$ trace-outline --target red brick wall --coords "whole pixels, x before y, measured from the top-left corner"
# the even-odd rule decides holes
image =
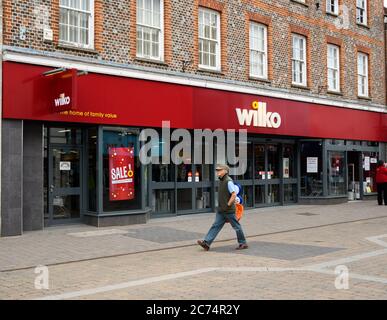
[[[181,72],[185,61],[184,72],[201,76],[231,80],[255,86],[279,88],[292,92],[306,93],[319,96],[357,101],[363,105],[372,104],[386,105],[385,42],[382,1],[368,1],[369,10],[367,27],[356,25],[356,8],[354,0],[340,0],[339,18],[326,13],[326,0],[320,1],[320,9],[316,8],[315,1],[308,0],[305,5],[291,0],[182,0],[178,1],[164,0],[164,63],[155,63],[136,59],[136,0],[130,0],[95,0],[95,33],[94,50],[83,50],[59,46],[59,19],[58,0],[40,0],[40,6],[48,13],[46,19],[54,34],[54,41],[50,43],[43,41],[43,31],[36,23],[34,2],[23,0],[14,1],[4,0],[4,44],[11,47],[28,48],[46,52],[54,52],[87,58],[97,62],[101,61],[155,68],[160,70]],[[221,72],[205,72],[198,70],[198,9],[200,5],[220,12],[221,20]],[[268,82],[249,78],[249,54],[248,25],[250,20],[268,25]],[[291,32],[307,31],[308,91],[291,85],[291,40]],[[326,45],[333,39],[339,40],[341,61],[340,70],[342,95],[333,94],[326,91],[327,86]],[[357,95],[357,49],[366,47],[370,54],[370,86],[371,100],[359,99]],[[26,40],[19,40],[20,25],[27,28]],[[339,24],[343,17],[348,24]]]

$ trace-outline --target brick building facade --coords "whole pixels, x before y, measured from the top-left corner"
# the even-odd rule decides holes
[[[182,72],[183,68],[187,75],[194,74],[199,76],[236,81],[253,86],[267,86],[304,94],[322,96],[332,99],[346,99],[356,101],[363,105],[385,105],[386,98],[385,81],[385,60],[383,10],[383,1],[369,1],[368,26],[363,26],[356,23],[356,9],[353,1],[340,0],[339,16],[327,13],[325,1],[314,1],[306,0],[305,4],[293,0],[270,1],[257,0],[253,1],[164,1],[165,38],[164,45],[165,51],[163,61],[153,63],[136,58],[136,1],[107,1],[95,0],[94,48],[90,50],[78,50],[59,43],[59,1],[9,1],[3,1],[4,11],[4,46],[12,48],[25,48],[42,52],[88,58],[96,62],[116,63],[173,72]],[[198,70],[197,21],[199,7],[210,8],[221,12],[221,72],[214,73]],[[261,81],[249,78],[248,31],[249,21],[255,21],[269,26],[268,38],[269,81]],[[302,89],[291,86],[291,32],[307,35],[308,69],[308,88]],[[340,74],[342,86],[339,96],[327,92],[327,65],[320,60],[325,55],[327,42],[339,45],[342,61]],[[370,54],[370,99],[358,100],[356,54],[358,50]],[[43,28],[53,29],[53,41],[43,41]],[[25,28],[26,40],[20,40],[20,28]]]
[[[126,128],[125,135],[134,134],[141,127],[161,127],[161,120],[176,119],[172,126],[193,129],[218,124],[198,119],[195,113],[206,112],[214,106],[209,101],[220,93],[225,92],[218,101],[226,100],[226,93],[234,94],[230,100],[243,102],[258,99],[290,113],[290,105],[299,110],[299,129],[305,127],[305,132],[297,131],[297,125],[282,120],[289,131],[252,130],[252,174],[240,180],[247,190],[245,199],[247,207],[293,202],[310,203],[348,201],[350,161],[356,173],[352,172],[358,186],[350,190],[361,199],[367,197],[366,184],[373,184],[372,176],[361,168],[370,161],[372,167],[376,158],[385,158],[387,137],[386,80],[386,36],[382,1],[364,1],[364,7],[357,7],[353,0],[193,0],[131,0],[115,1],[91,0],[17,1],[3,0],[3,78],[5,95],[3,99],[2,174],[2,235],[13,235],[55,223],[55,215],[74,217],[95,225],[110,225],[147,221],[150,212],[172,214],[215,210],[215,179],[208,167],[208,181],[203,178],[204,173],[192,164],[183,172],[200,173],[201,191],[196,184],[178,185],[182,182],[195,183],[185,178],[179,181],[180,167],[173,167],[170,180],[154,179],[155,169],[141,168],[141,181],[151,181],[137,186],[142,191],[136,205],[112,205],[105,197],[105,153],[100,155],[108,138],[108,127]],[[73,68],[90,73],[78,80],[78,109],[83,115],[67,117],[44,109],[44,86],[37,76],[56,68],[69,69]],[[55,173],[49,167],[62,156],[52,154],[60,147],[64,154],[70,146],[80,153],[79,186],[54,192]],[[140,93],[158,101],[166,109],[156,117],[130,117],[123,111],[116,122],[84,118],[85,113],[129,109],[141,113],[143,108],[156,107],[147,101],[141,108],[130,101],[140,101]],[[304,165],[303,150],[310,147],[318,153],[318,165],[322,177],[311,177]],[[90,137],[97,138],[95,189],[90,188],[90,168],[84,155],[91,154]],[[77,135],[79,130],[82,140],[78,145],[65,138],[60,145],[50,134],[56,127],[59,134],[71,130]],[[329,167],[332,156],[340,164],[340,187],[330,185]],[[283,159],[294,159],[294,174],[292,182],[284,182]],[[187,103],[174,101],[168,110],[168,91],[172,95],[180,89]],[[255,153],[261,140],[263,148],[263,174],[257,172],[259,156]],[[310,117],[322,110],[322,119],[328,122],[325,128]],[[119,81],[126,84],[125,103],[118,93]],[[278,150],[278,163],[271,165],[270,155],[273,149]],[[12,168],[21,182],[12,184],[15,178],[5,174]],[[30,169],[40,178],[30,180],[25,174]],[[341,121],[332,121],[336,127],[329,128],[329,114]],[[228,129],[226,120],[219,120],[219,128]],[[285,150],[290,144],[293,154],[285,157]],[[316,141],[316,145],[302,145],[307,140]],[[9,195],[21,194],[10,203]],[[99,86],[99,81],[106,84],[106,92]],[[360,119],[370,119],[364,126]],[[281,172],[274,175],[272,167]],[[79,212],[73,215],[68,208]],[[25,115],[19,110],[26,107]],[[191,120],[181,118],[192,115]],[[257,39],[251,35],[257,31]]]

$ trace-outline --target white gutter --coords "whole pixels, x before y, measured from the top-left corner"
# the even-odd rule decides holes
[[[3,60],[7,61],[30,64],[59,68],[74,68],[94,73],[110,75],[169,83],[220,90],[264,96],[284,99],[309,103],[325,105],[374,112],[387,113],[387,109],[383,106],[368,106],[352,102],[332,100],[328,98],[315,97],[296,94],[296,93],[285,92],[274,89],[259,88],[250,86],[245,86],[238,84],[223,83],[216,81],[202,79],[198,79],[187,76],[179,75],[174,75],[159,73],[142,70],[138,70],[117,66],[112,66],[99,63],[77,61],[60,58],[50,57],[35,54],[20,52],[5,51]]]

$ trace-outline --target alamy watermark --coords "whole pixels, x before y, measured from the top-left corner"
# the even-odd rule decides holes
[[[245,173],[247,168],[247,129],[242,129],[238,130],[230,129],[225,130],[217,129],[213,131],[209,129],[193,129],[193,140],[190,131],[186,129],[176,129],[171,132],[170,121],[163,121],[161,139],[158,132],[154,129],[148,128],[141,131],[139,139],[143,144],[140,150],[139,157],[141,163],[145,165],[152,164],[174,164],[179,165],[184,163],[189,164],[192,162],[192,149],[194,154],[193,163],[198,164],[228,163],[230,166],[230,175],[241,175]],[[176,142],[176,143],[171,150],[171,142]],[[238,145],[238,155],[235,153]]]
[[[335,268],[335,273],[337,277],[335,279],[335,288],[339,290],[348,290],[349,288],[349,271],[347,266],[343,265],[340,265]]]
[[[39,265],[34,269],[34,273],[38,275],[35,277],[34,286],[36,290],[48,290],[49,288],[49,271],[47,266]]]

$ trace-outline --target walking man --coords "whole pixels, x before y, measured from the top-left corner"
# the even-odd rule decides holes
[[[218,192],[218,202],[219,206],[217,210],[215,221],[209,230],[204,240],[198,240],[197,242],[204,250],[208,251],[212,243],[226,222],[230,222],[231,225],[236,232],[237,238],[239,245],[236,249],[239,250],[248,248],[242,228],[235,215],[235,201],[236,195],[234,182],[229,175],[229,166],[221,164],[216,166],[216,171],[217,175],[220,180]]]

